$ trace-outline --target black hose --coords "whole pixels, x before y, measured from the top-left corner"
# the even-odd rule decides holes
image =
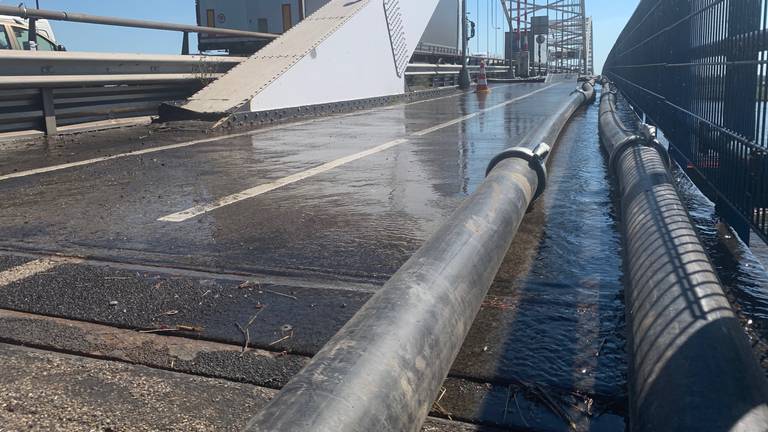
[[[572,94],[556,116],[562,117],[546,123],[548,127],[560,128],[530,135],[517,155],[508,151],[508,157],[500,158],[481,185],[460,207],[324,347],[299,374],[292,379],[273,400],[248,423],[247,431],[286,432],[290,431],[339,432],[365,431],[394,432],[419,430],[468,332],[538,187],[541,165],[546,161],[548,145],[552,145],[565,123],[577,108],[591,98],[592,85],[584,84],[585,93]]]
[[[601,140],[620,188],[621,220],[627,277],[625,298],[629,328],[630,362],[629,393],[631,430],[637,432],[682,431],[768,431],[768,384],[726,296],[677,191],[668,168],[666,152],[645,129],[628,128],[620,119],[616,109],[617,94],[612,83],[603,82],[599,123]]]

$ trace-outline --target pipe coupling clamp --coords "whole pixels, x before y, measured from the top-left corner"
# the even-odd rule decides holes
[[[627,149],[636,145],[655,149],[662,159],[667,169],[670,169],[671,165],[671,161],[668,150],[655,138],[649,138],[642,135],[632,135],[625,138],[616,145],[613,152],[611,153],[609,161],[609,170],[614,173],[619,158]]]
[[[546,188],[547,178],[547,173],[545,161],[551,149],[549,145],[545,143],[541,143],[533,149],[523,147],[515,147],[504,150],[493,158],[488,165],[486,172],[487,177],[491,172],[501,161],[514,158],[521,159],[527,162],[530,168],[536,172],[538,178],[537,187],[532,202],[533,202],[543,193]]]
[[[570,93],[571,95],[575,93],[580,93],[584,96],[585,100],[589,100],[590,98],[587,92],[584,90],[580,88],[576,88]]]

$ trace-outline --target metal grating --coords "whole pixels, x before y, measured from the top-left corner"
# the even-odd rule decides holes
[[[766,83],[766,65],[768,61],[768,0],[642,0],[610,53],[603,73],[614,81],[635,107],[661,128],[671,143],[673,154],[703,191],[717,204],[719,212],[739,234],[744,241],[748,241],[751,226],[764,240],[768,241],[768,138],[765,133],[768,116],[768,87]]]
[[[408,64],[409,56],[402,13],[399,0],[383,0],[385,14],[396,72],[398,77],[402,77]]]

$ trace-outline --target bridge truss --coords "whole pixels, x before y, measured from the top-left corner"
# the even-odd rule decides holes
[[[552,72],[575,71],[588,74],[593,72],[592,21],[585,15],[585,0],[500,0],[509,24],[512,51],[529,51],[532,65],[537,68],[540,59],[536,55],[536,42],[533,36],[532,17],[548,17],[549,27],[545,44],[545,53],[542,57],[541,66]]]

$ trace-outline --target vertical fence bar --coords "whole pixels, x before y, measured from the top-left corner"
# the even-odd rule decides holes
[[[749,241],[751,229],[768,242],[768,227],[766,223],[768,168],[766,120],[768,116],[768,83],[766,79],[768,56],[768,5],[766,0],[642,0],[614,46],[606,62],[604,74],[616,82],[628,99],[666,134],[671,143],[673,155],[703,191],[716,203],[719,213],[736,231],[745,242]]]

